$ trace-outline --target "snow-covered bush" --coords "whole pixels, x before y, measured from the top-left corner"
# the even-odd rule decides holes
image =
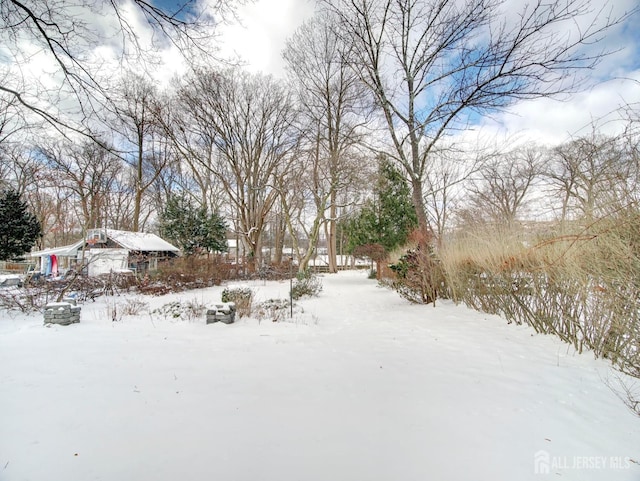
[[[322,290],[322,282],[320,278],[308,272],[304,273],[299,273],[298,277],[293,283],[291,291],[291,297],[295,300],[299,299],[304,296],[311,296],[309,297],[317,296]]]
[[[278,322],[283,320],[290,315],[291,305],[288,299],[269,299],[260,303],[254,311],[255,317],[260,320],[269,320],[273,322]]]
[[[148,311],[149,307],[148,303],[142,300],[137,298],[131,299],[126,299],[122,307],[122,311],[124,315],[138,315],[143,312]]]
[[[183,303],[176,301],[165,304],[159,308],[153,310],[151,314],[160,315],[166,319],[183,320],[192,320],[200,318],[204,316],[207,308],[204,304],[194,299]]]
[[[248,286],[229,286],[224,289],[221,294],[221,302],[233,302],[236,306],[236,311],[239,317],[250,316],[252,311],[253,291]]]
[[[23,312],[34,312],[39,311],[48,303],[47,296],[40,290],[42,289],[22,287],[23,288],[16,287],[14,288],[8,288],[0,289],[0,308],[7,310],[17,310]]]

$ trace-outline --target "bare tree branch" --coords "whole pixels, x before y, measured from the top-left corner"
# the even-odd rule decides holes
[[[350,61],[374,96],[386,122],[395,157],[404,167],[412,183],[413,197],[424,238],[429,238],[431,231],[423,202],[423,183],[431,152],[444,137],[469,124],[476,117],[505,108],[519,100],[554,97],[575,91],[582,86],[581,72],[592,68],[609,52],[596,48],[609,30],[631,18],[638,10],[614,17],[604,8],[593,11],[589,0],[557,0],[550,2],[537,1],[524,7],[515,20],[507,18],[501,0],[473,0],[462,2],[451,0],[324,0],[322,4],[337,17],[336,30],[344,42],[352,42]]]

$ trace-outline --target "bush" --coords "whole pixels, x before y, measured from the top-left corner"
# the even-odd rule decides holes
[[[294,282],[290,293],[293,300],[297,300],[306,295],[311,297],[316,296],[322,291],[322,282],[320,278],[311,274],[309,271],[304,273],[300,273],[298,277]]]
[[[160,290],[158,286],[165,286],[165,292],[174,292],[219,285],[224,281],[233,278],[236,274],[236,266],[225,261],[223,257],[215,255],[192,255],[173,259],[162,263],[157,271],[142,283],[141,289],[144,293],[148,286],[152,293]]]
[[[395,274],[395,278],[390,285],[403,297],[411,302],[423,304],[427,304],[433,302],[439,297],[446,297],[445,280],[442,270],[441,264],[431,252],[425,252],[419,247],[408,251],[395,263],[389,267]]]
[[[140,299],[134,298],[136,299],[127,299],[122,307],[123,314],[126,315],[133,316],[138,315],[144,312],[148,311],[149,307],[148,303]]]
[[[23,312],[36,312],[42,310],[49,300],[43,289],[29,287],[17,288],[0,289],[0,308],[8,310],[15,310]]]
[[[283,320],[290,315],[291,309],[291,305],[288,299],[270,299],[261,303],[260,303],[257,309],[256,317],[260,320],[270,320],[273,322],[278,322]]]
[[[640,253],[640,213],[622,212],[615,216],[584,224],[565,225],[562,230],[559,226],[540,232],[522,229],[497,233],[495,229],[471,233],[461,236],[441,253],[451,294],[455,300],[482,311],[502,315],[510,322],[525,323],[532,326],[538,333],[551,333],[572,344],[579,353],[588,348],[597,356],[609,359],[620,369],[636,378],[640,376]]]
[[[205,305],[195,299],[185,302],[184,304],[178,301],[171,302],[153,310],[150,314],[158,314],[166,319],[185,320],[192,320],[200,318],[205,314],[207,309]]]
[[[121,289],[117,283],[121,278],[117,276],[91,277],[71,275],[61,279],[33,281],[28,283],[24,286],[7,289],[0,289],[0,307],[10,310],[19,310],[23,312],[40,311],[47,303],[62,301],[66,297],[72,296],[76,301],[82,303],[104,295],[119,293]]]
[[[221,297],[221,301],[226,303],[231,302],[235,303],[236,307],[236,311],[239,317],[250,316],[252,311],[253,291],[248,287],[227,287],[222,292]]]

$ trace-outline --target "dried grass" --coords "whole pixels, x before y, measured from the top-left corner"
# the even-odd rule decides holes
[[[548,226],[545,232],[534,232],[530,229],[481,229],[459,235],[439,253],[451,297],[476,309],[505,316],[510,322],[530,324],[537,332],[555,334],[581,351],[588,348],[597,356],[607,358],[623,370],[638,377],[640,371],[640,216],[637,212],[629,211],[585,225]]]

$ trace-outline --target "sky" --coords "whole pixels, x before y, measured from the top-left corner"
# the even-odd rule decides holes
[[[625,122],[620,120],[619,108],[629,104],[640,105],[640,55],[638,29],[634,25],[640,25],[640,14],[636,14],[635,21],[608,38],[604,44],[614,53],[603,61],[597,71],[593,73],[592,86],[564,100],[545,99],[519,103],[491,118],[485,118],[476,127],[475,136],[478,132],[487,136],[509,141],[514,139],[535,140],[543,144],[552,145],[566,141],[575,136],[589,135],[595,122],[600,132],[615,134],[624,128]],[[260,71],[278,76],[284,76],[284,65],[280,55],[286,40],[304,21],[313,15],[314,0],[259,0],[240,9],[239,14],[243,24],[226,27],[221,30],[222,52],[228,55],[237,54],[246,61],[246,68],[255,72]],[[635,0],[616,0],[613,6],[615,12],[622,12],[635,7]],[[508,0],[505,5],[511,15],[519,11],[523,4],[522,0]]]
[[[637,113],[640,108],[640,13],[632,21],[607,38],[603,45],[614,52],[603,61],[594,75],[590,87],[564,101],[546,99],[515,104],[506,111],[481,120],[470,135],[481,134],[499,139],[532,139],[544,144],[555,144],[568,140],[573,136],[590,133],[594,121],[603,133],[618,133],[626,124],[619,119],[620,106],[635,104]],[[238,56],[244,61],[248,70],[283,77],[285,72],[281,54],[286,41],[304,21],[313,16],[316,0],[250,0],[238,9],[239,24],[220,26],[217,42],[223,56]],[[56,71],[53,60],[26,48],[22,66],[23,72],[41,80],[48,77],[40,74],[44,71]],[[165,86],[184,64],[179,52],[174,48],[163,52],[165,65],[157,80]],[[145,42],[151,35],[140,14],[131,8],[128,21],[135,25],[136,34]],[[102,61],[102,55],[116,62],[119,57],[112,46],[108,44],[94,50],[94,55]],[[637,0],[616,0],[611,4],[617,14],[637,6]],[[509,16],[516,18],[515,12],[519,11],[527,0],[507,0],[504,4]],[[104,16],[95,15],[94,20],[105,29],[111,22]],[[172,8],[179,0],[155,0],[160,6]],[[103,68],[112,78],[111,69]],[[204,2],[216,2],[216,0],[196,0]],[[594,4],[599,4],[599,0],[593,0]]]
[[[247,69],[256,72],[260,71],[279,76],[284,76],[284,63],[281,57],[281,53],[286,41],[305,20],[313,16],[315,6],[313,0],[259,0],[254,3],[241,7],[238,13],[242,23],[238,23],[221,29],[222,52],[227,55],[238,55],[247,62]]]

